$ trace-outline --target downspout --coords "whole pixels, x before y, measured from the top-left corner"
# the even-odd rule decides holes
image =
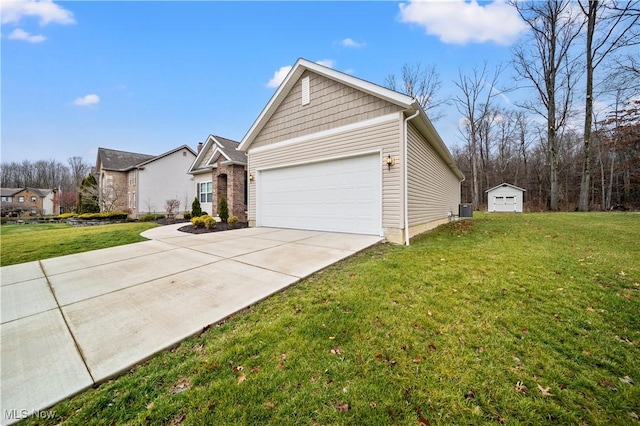
[[[403,140],[404,144],[403,162],[404,198],[404,217],[405,239],[405,245],[408,246],[410,245],[409,227],[408,216],[408,142],[408,122],[419,114],[420,110],[418,109],[414,114],[408,117],[404,121],[404,136]]]

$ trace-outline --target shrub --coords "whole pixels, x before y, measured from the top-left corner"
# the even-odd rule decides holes
[[[161,214],[147,214],[142,216],[141,216],[137,219],[140,221],[145,222],[156,221],[154,220],[164,219],[165,217],[165,215]]]
[[[214,228],[216,224],[216,220],[213,217],[209,216],[205,216],[203,220],[204,222],[204,226],[208,229],[210,230]]]
[[[187,211],[183,213],[183,218],[186,220],[190,220],[191,218],[191,213]]]
[[[57,216],[57,218],[61,220],[65,220],[74,217],[78,216],[77,215],[76,213],[64,213]]]
[[[229,216],[227,199],[223,196],[221,196],[218,203],[218,209],[217,211],[220,218],[223,222],[227,222]]]
[[[204,211],[202,211],[201,214],[201,216],[208,216],[208,212]]]
[[[197,197],[193,200],[192,207],[191,215],[193,218],[201,216],[202,212],[201,206],[199,201]]]
[[[239,221],[238,217],[234,215],[228,216],[227,223],[232,227],[238,226],[237,225]]]
[[[93,213],[85,213],[78,215],[78,219],[85,220],[123,220],[127,219],[128,215],[126,212],[116,211],[111,212]]]
[[[200,228],[205,226],[205,220],[203,217],[199,216],[191,218],[191,222],[195,228]]]

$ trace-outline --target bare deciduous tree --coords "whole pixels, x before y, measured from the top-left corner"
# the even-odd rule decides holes
[[[619,2],[615,1],[610,2],[594,0],[578,0],[579,7],[586,19],[586,81],[585,116],[583,141],[583,156],[579,203],[579,211],[588,211],[590,202],[592,159],[591,137],[593,120],[594,84],[594,74],[598,66],[604,61],[607,56],[621,48],[626,47],[640,43],[637,25],[640,18],[638,10],[640,2],[636,1]]]
[[[423,109],[432,121],[436,121],[443,116],[442,112],[437,109],[448,104],[447,99],[439,99],[435,96],[442,86],[442,82],[435,66],[424,66],[420,63],[412,64],[405,63],[402,67],[401,72],[401,82],[399,83],[394,74],[389,74],[386,78],[384,83],[387,88],[401,92],[418,100]]]
[[[459,80],[455,83],[462,93],[455,97],[454,101],[458,110],[463,116],[463,122],[461,131],[469,146],[472,183],[472,203],[475,209],[479,208],[481,201],[478,165],[478,156],[480,149],[482,126],[487,119],[492,108],[493,99],[501,93],[495,87],[502,71],[501,67],[496,68],[490,81],[485,63],[482,69],[473,68],[471,76],[466,76],[459,72]]]
[[[574,88],[579,76],[578,64],[570,56],[570,50],[581,29],[581,18],[572,11],[570,0],[554,0],[544,1],[529,0],[511,2],[530,29],[529,36],[514,48],[514,65],[520,79],[529,82],[537,95],[537,99],[521,105],[544,118],[547,124],[546,135],[548,144],[550,197],[549,208],[558,211],[558,189],[559,133],[566,124],[570,115]]]

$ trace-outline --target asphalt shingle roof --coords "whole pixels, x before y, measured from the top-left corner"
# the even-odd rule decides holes
[[[99,148],[98,153],[98,157],[100,160],[103,169],[121,171],[126,171],[157,156],[115,150],[103,148]]]
[[[234,141],[229,139],[214,135],[214,138],[223,146],[223,150],[224,154],[228,156],[232,161],[243,164],[247,164],[247,158],[245,153],[240,151],[235,150],[239,147],[239,142]]]

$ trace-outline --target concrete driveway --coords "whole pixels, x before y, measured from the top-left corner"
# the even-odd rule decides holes
[[[132,366],[244,308],[253,304],[319,270],[379,242],[381,237],[363,235],[266,228],[250,228],[199,235],[180,233],[180,224],[154,228],[143,233],[150,241],[1,268],[1,390],[2,424],[10,424],[32,413],[46,408],[101,381],[124,372]]]

